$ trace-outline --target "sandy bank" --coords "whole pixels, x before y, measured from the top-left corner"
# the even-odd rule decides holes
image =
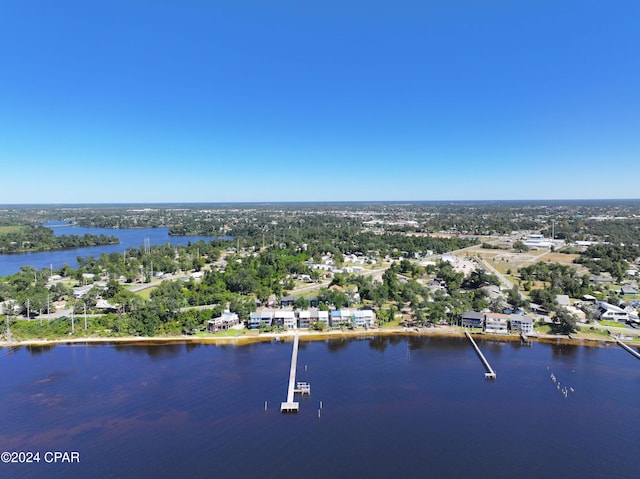
[[[136,345],[143,345],[177,343],[193,343],[239,345],[277,340],[288,341],[297,333],[301,341],[321,341],[329,339],[354,338],[368,338],[376,336],[426,336],[449,337],[464,337],[464,332],[461,328],[449,326],[441,326],[433,328],[404,328],[334,331],[323,332],[302,330],[278,333],[244,334],[236,337],[222,336],[168,336],[146,337],[87,337],[79,338],[35,339],[20,341],[0,341],[0,347],[43,346],[49,346],[59,344],[97,344],[114,343]],[[536,337],[529,337],[531,341],[556,344],[567,344],[591,346],[608,346],[616,344],[614,339],[610,337],[597,338],[577,335],[559,335],[541,334]],[[477,332],[473,334],[479,337],[499,341],[511,341],[520,342],[522,338],[518,334],[502,335],[494,335]],[[640,346],[637,342],[627,341],[630,346]]]

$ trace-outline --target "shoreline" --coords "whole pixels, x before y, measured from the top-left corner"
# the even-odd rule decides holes
[[[258,335],[222,336],[164,336],[142,337],[133,336],[115,337],[97,337],[42,339],[32,339],[20,341],[0,341],[0,348],[13,348],[27,346],[51,346],[67,344],[128,344],[133,345],[190,344],[205,344],[242,345],[260,342],[269,342],[277,339],[286,341],[291,340],[297,334],[301,341],[319,341],[333,339],[346,339],[351,338],[395,336],[454,337],[465,338],[465,331],[459,328],[445,326],[437,328],[422,329],[408,328],[378,329],[347,331],[330,331],[324,332],[301,330],[294,330],[278,333],[262,333]],[[613,336],[600,338],[596,337],[583,337],[567,335],[540,334],[536,336],[528,336],[529,342],[538,342],[550,344],[557,344],[580,345],[594,347],[605,347],[617,344]],[[470,332],[473,336],[494,341],[522,341],[520,334],[487,334],[483,332]],[[640,347],[640,345],[627,339],[620,340],[632,347]]]

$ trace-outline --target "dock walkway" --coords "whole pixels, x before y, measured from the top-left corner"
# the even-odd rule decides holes
[[[289,379],[287,398],[286,402],[281,402],[281,412],[298,412],[299,408],[299,403],[294,401],[294,397],[296,390],[296,379],[297,361],[299,338],[296,333],[294,339]]]
[[[637,358],[640,359],[640,353],[634,350],[619,339],[615,337],[616,342],[624,349],[631,354]]]
[[[465,334],[470,341],[476,352],[487,370],[485,374],[485,378],[490,379],[496,379],[496,374],[489,363],[484,356],[472,337],[467,331]]]

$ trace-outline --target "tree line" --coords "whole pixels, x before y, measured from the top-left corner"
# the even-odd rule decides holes
[[[119,239],[114,236],[86,234],[82,236],[74,235],[68,235],[56,236],[51,229],[43,226],[22,226],[11,231],[0,234],[0,254],[48,251],[93,246],[119,244]]]

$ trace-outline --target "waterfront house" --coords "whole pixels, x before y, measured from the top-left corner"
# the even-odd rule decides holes
[[[234,326],[238,325],[240,321],[238,315],[229,311],[230,310],[225,310],[219,317],[213,318],[207,322],[207,330],[211,332],[225,331]]]
[[[606,320],[613,321],[624,322],[628,321],[629,317],[628,312],[621,308],[613,305],[604,301],[598,301],[598,320]]]
[[[269,327],[273,325],[274,311],[272,310],[261,310],[261,311],[250,312],[249,325],[249,329],[258,329],[261,327]]]
[[[621,294],[624,295],[636,295],[638,294],[637,290],[630,285],[623,285],[621,288]]]
[[[485,313],[484,331],[488,333],[504,334],[508,334],[508,322],[509,316],[504,314],[498,313]]]
[[[351,323],[351,311],[347,309],[341,310],[334,310],[330,312],[330,323],[331,327],[337,327]]]
[[[307,310],[302,310],[298,312],[298,327],[301,328],[308,328],[312,325],[311,318],[311,311]]]
[[[463,313],[461,320],[462,327],[481,328],[483,327],[484,319],[484,313],[472,311],[468,311]]]
[[[519,331],[525,334],[529,334],[533,333],[534,319],[529,316],[521,314],[513,314],[509,316],[511,326],[511,330]]]
[[[276,310],[273,317],[274,325],[278,327],[283,327],[289,329],[297,329],[297,322],[295,313],[291,310]]]
[[[310,313],[310,320],[311,324],[318,322],[325,324],[328,328],[329,324],[329,313],[328,311],[318,310],[311,310]]]
[[[352,319],[355,325],[359,327],[372,327],[374,324],[376,316],[374,311],[369,309],[363,310],[355,310],[352,315]]]

